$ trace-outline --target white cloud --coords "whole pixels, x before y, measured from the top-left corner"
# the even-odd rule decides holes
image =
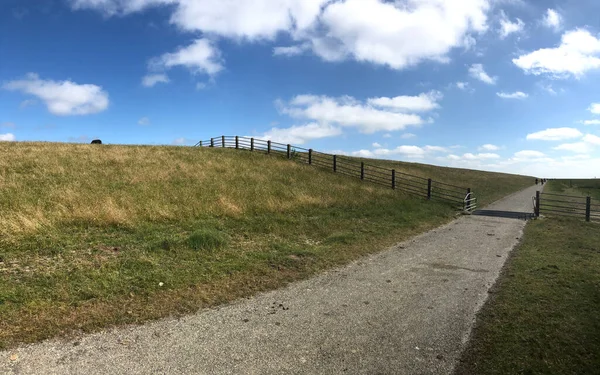
[[[376,142],[372,144],[372,147],[377,148],[382,148],[382,145]]]
[[[221,61],[220,51],[214,45],[212,41],[204,38],[197,39],[191,44],[187,46],[178,48],[174,53],[166,53],[159,57],[152,59],[149,64],[151,69],[169,69],[173,67],[180,66],[186,67],[194,73],[200,73],[210,75],[215,75],[223,69]]]
[[[28,73],[25,79],[11,81],[3,85],[4,90],[18,91],[35,96],[45,103],[50,113],[61,116],[74,115],[84,115],[96,113],[103,111],[108,108],[109,103],[108,94],[99,86],[91,84],[80,84],[70,81],[62,81],[42,80],[36,73]]]
[[[445,148],[440,146],[434,146],[426,145],[423,149],[427,152],[445,152],[449,151]]]
[[[480,151],[496,151],[500,150],[500,147],[492,144],[484,144],[477,149]]]
[[[588,109],[592,114],[600,114],[600,103],[592,103]]]
[[[581,154],[589,154],[593,152],[596,147],[600,146],[600,137],[592,134],[587,134],[583,136],[580,142],[573,143],[561,144],[553,149],[560,150],[565,150]]]
[[[560,150],[569,151],[582,154],[587,154],[591,153],[593,150],[593,146],[585,142],[575,142],[577,143],[573,143],[561,144],[553,148],[556,150]]]
[[[388,66],[394,69],[400,69],[415,65],[424,60],[443,62],[449,61],[447,55],[451,49],[470,45],[470,33],[481,33],[487,30],[487,13],[490,3],[486,0],[440,1],[420,0],[412,1],[408,4],[401,2],[386,2],[379,0],[347,0],[343,2],[331,2],[325,9],[321,18],[321,24],[325,31],[324,35],[312,36],[313,51],[326,60],[339,60],[349,56],[359,61],[364,61]]]
[[[15,141],[16,139],[16,137],[11,133],[6,133],[4,134],[0,134],[0,141]]]
[[[456,87],[460,89],[461,90],[467,90],[469,86],[470,85],[466,82],[464,82],[458,81],[460,82],[456,82]]]
[[[587,120],[583,121],[583,124],[586,125],[600,125],[600,120]]]
[[[399,69],[415,65],[425,60],[446,62],[452,49],[473,46],[474,35],[487,31],[487,13],[490,8],[490,0],[412,0],[408,2],[376,0],[348,0],[342,1],[320,0],[227,0],[70,0],[73,9],[95,9],[108,16],[139,11],[151,6],[170,4],[171,22],[181,30],[189,32],[200,32],[204,35],[224,37],[240,41],[273,40],[282,33],[288,36],[297,43],[304,44],[324,60],[339,60],[349,58]],[[286,55],[300,52],[296,48],[275,50]]]
[[[494,85],[497,81],[497,77],[492,77],[487,74],[484,69],[482,64],[474,64],[469,68],[469,72],[470,76],[483,82],[487,84]]]
[[[427,151],[425,149],[418,146],[408,145],[397,146],[395,149],[384,149],[382,148],[372,151],[372,154],[378,156],[382,156],[401,155],[408,158],[422,158],[426,155]]]
[[[408,139],[416,137],[416,135],[412,133],[405,133],[400,136],[401,139]]]
[[[443,94],[438,91],[432,91],[428,93],[423,93],[417,96],[398,96],[391,98],[386,97],[372,98],[368,99],[367,103],[375,107],[387,108],[391,110],[413,112],[424,112],[439,108],[439,104],[437,102],[443,98]]]
[[[333,98],[325,96],[305,95],[297,95],[289,103],[277,102],[281,112],[295,118],[306,119],[322,124],[330,124],[342,127],[356,128],[361,132],[369,134],[380,131],[393,131],[402,130],[409,126],[419,126],[431,120],[425,120],[418,115],[411,113],[406,113],[402,110],[410,108],[424,111],[427,106],[433,107],[432,103],[426,103],[422,95],[415,97],[403,97],[397,104],[393,99],[380,101],[381,97],[377,100],[378,104],[388,104],[384,109],[359,101],[352,97],[348,96]]]
[[[578,129],[573,128],[563,127],[561,128],[549,128],[545,130],[533,133],[527,135],[526,140],[533,140],[556,141],[577,138],[584,136]]]
[[[196,85],[196,90],[203,90],[207,88],[208,87],[206,83],[200,82],[199,81]]]
[[[147,117],[143,117],[139,119],[138,124],[144,126],[150,125],[150,119]]]
[[[592,134],[587,134],[581,139],[585,142],[592,145],[596,146],[600,146],[600,137]]]
[[[387,133],[383,135],[383,138],[390,138],[393,136],[391,134]]]
[[[511,22],[504,11],[501,11],[500,27],[499,32],[501,40],[505,38],[510,34],[515,33],[522,32],[524,28],[525,24],[521,19],[517,18],[515,22]]]
[[[517,152],[513,155],[517,158],[521,159],[542,158],[546,156],[545,154],[539,151],[529,150],[524,150]]]
[[[299,55],[303,53],[308,49],[310,48],[310,45],[306,44],[301,44],[303,45],[284,46],[274,47],[273,50],[273,55],[276,56],[294,56]]]
[[[589,31],[582,29],[576,29],[571,31],[565,32],[562,36],[560,46],[553,48],[543,48],[527,54],[522,55],[512,60],[514,64],[529,74],[539,75],[544,74],[548,74],[556,78],[565,78],[571,76],[578,78],[582,76],[588,71],[600,68],[600,40],[594,36]]]
[[[165,74],[148,74],[142,78],[142,85],[145,87],[152,87],[158,83],[169,83],[170,81],[167,75]]]
[[[294,144],[299,145],[311,140],[341,135],[343,131],[338,127],[332,126],[327,124],[309,123],[309,124],[298,126],[293,126],[289,128],[279,128],[275,127],[268,131],[258,138],[274,141],[287,144]]]
[[[552,86],[553,85],[545,85],[540,83],[539,86],[545,91],[552,95],[557,95],[557,93]]]
[[[562,21],[562,17],[556,10],[552,9],[547,9],[547,11],[543,21],[543,24],[547,27],[554,29],[556,31],[560,29],[562,25],[563,19]]]
[[[529,95],[520,91],[519,91],[512,93],[499,92],[498,91],[497,96],[504,99],[523,99],[528,98]]]

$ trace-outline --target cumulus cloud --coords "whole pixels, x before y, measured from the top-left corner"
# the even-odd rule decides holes
[[[187,46],[178,48],[174,53],[166,53],[159,57],[152,59],[149,64],[151,69],[169,69],[178,66],[182,66],[187,68],[194,73],[200,73],[210,75],[215,75],[223,69],[221,61],[220,51],[214,46],[213,42],[204,38],[197,39],[191,44]]]
[[[588,71],[600,68],[600,39],[593,35],[589,31],[582,29],[576,29],[564,33],[561,38],[561,42],[556,48],[543,48],[527,54],[522,55],[512,60],[514,64],[527,73],[537,75],[547,74],[557,78],[565,78],[572,76],[578,78],[584,75]]]
[[[350,153],[354,156],[369,157],[382,157],[401,156],[406,158],[421,159],[428,155],[430,155],[441,152],[447,152],[446,148],[439,146],[435,146],[427,145],[422,147],[413,145],[402,145],[392,149],[383,148],[379,145],[375,150],[361,150]],[[375,144],[373,144],[374,148]]]
[[[372,147],[377,148],[382,148],[382,145],[376,142],[372,144]]]
[[[517,158],[522,159],[541,158],[546,156],[545,154],[539,151],[531,150],[524,150],[517,152],[513,155]]]
[[[16,139],[15,135],[11,133],[6,133],[4,134],[0,134],[0,141],[15,141]]]
[[[143,117],[139,119],[138,124],[144,126],[150,125],[150,119],[147,117]]]
[[[500,149],[500,147],[492,144],[485,144],[477,148],[481,151],[496,151]]]
[[[528,134],[526,138],[528,140],[558,141],[562,140],[578,138],[584,135],[577,129],[566,127],[560,128],[549,128],[545,130],[533,133]]]
[[[515,23],[510,21],[510,20],[504,11],[501,11],[500,26],[499,32],[501,40],[512,34],[522,32],[524,28],[525,24],[521,19],[517,18]]]
[[[240,41],[273,40],[282,32],[304,47],[279,47],[273,53],[287,55],[297,54],[306,48],[327,61],[340,60],[349,58],[399,69],[415,65],[425,60],[447,62],[450,50],[457,48],[467,48],[473,45],[475,35],[485,32],[487,28],[487,13],[490,8],[490,0],[412,0],[408,3],[379,0],[348,0],[342,1],[320,0],[231,0],[227,1],[219,0],[70,0],[73,9],[94,9],[108,16],[131,13],[153,6],[170,5],[171,17],[169,21],[182,31],[200,32],[204,35],[224,37]]]
[[[393,131],[402,130],[410,126],[419,126],[429,121],[412,112],[421,112],[438,107],[436,100],[441,99],[440,95],[430,93],[412,97],[406,96],[391,98],[382,98],[368,99],[366,103],[349,96],[334,98],[326,96],[304,95],[295,96],[289,103],[278,102],[279,111],[295,118],[305,119],[322,124],[330,124],[341,127],[357,128],[361,132],[370,134],[380,131]]]
[[[258,137],[259,138],[287,144],[295,144],[299,145],[311,140],[335,136],[342,134],[342,130],[338,127],[327,124],[313,123],[299,126],[293,126],[289,128],[279,128],[275,127]]]
[[[587,120],[583,121],[583,124],[586,125],[600,125],[600,120]]]
[[[542,22],[545,26],[553,29],[557,31],[561,28],[562,24],[562,17],[556,10],[552,9],[547,9],[545,16]]]
[[[145,87],[152,87],[158,83],[169,83],[170,81],[167,75],[165,74],[148,74],[142,78],[142,85]]]
[[[408,139],[416,137],[416,134],[410,133],[405,133],[400,136],[401,139]]]
[[[494,85],[497,81],[497,77],[492,77],[490,76],[486,73],[482,64],[473,64],[469,69],[469,74],[471,77],[481,81],[487,84]]]
[[[428,93],[423,93],[417,96],[398,96],[391,98],[387,97],[371,98],[367,100],[367,103],[375,107],[387,108],[396,111],[419,112],[424,112],[433,110],[439,108],[438,101],[443,98],[443,94],[438,91],[432,91]]]
[[[520,91],[519,91],[512,93],[499,92],[498,91],[497,96],[504,99],[523,99],[528,98],[529,95]]]
[[[600,114],[600,103],[592,103],[588,109],[592,114]]]
[[[464,82],[458,81],[460,82],[456,82],[456,87],[460,89],[461,90],[467,90],[469,86],[470,85],[466,82]]]
[[[584,142],[574,142],[576,143],[571,143],[561,144],[553,148],[556,150],[570,151],[575,153],[586,154],[593,152],[593,147],[591,144]]]
[[[28,73],[24,79],[10,81],[1,86],[7,90],[16,91],[35,96],[45,103],[50,113],[61,116],[76,115],[85,115],[97,113],[103,111],[108,108],[109,102],[108,94],[99,86],[91,84],[78,84],[69,80],[61,81],[44,80],[34,73]]]
[[[323,11],[321,22],[325,35],[312,36],[313,51],[326,60],[339,60],[349,56],[359,61],[364,61],[388,66],[396,70],[415,65],[424,60],[430,60],[444,62],[448,61],[447,55],[451,49],[458,47],[466,47],[471,39],[466,37],[473,33],[480,33],[487,30],[487,12],[489,8],[489,2],[484,0],[438,1],[421,0],[411,1],[410,6],[399,2],[386,2],[379,0],[347,0],[343,2],[331,2]]]

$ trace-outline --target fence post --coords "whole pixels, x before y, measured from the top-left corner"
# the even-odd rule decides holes
[[[308,164],[311,165],[312,163],[312,149],[309,149],[308,152]]]
[[[471,189],[469,188],[467,188],[467,194],[465,199],[466,201],[464,202],[465,210],[468,211],[470,210],[470,197]]]
[[[226,147],[225,142],[225,136],[222,136],[222,146],[223,148]]]
[[[211,138],[210,141],[210,147],[214,147],[214,138]]]
[[[361,180],[364,180],[365,173],[363,172],[365,172],[364,167],[364,162],[361,162],[361,170],[360,174],[361,172],[360,176]]]
[[[287,144],[287,158],[290,159],[291,157],[291,148],[290,144]]]
[[[396,170],[392,169],[392,189],[396,189],[396,176],[395,171]]]
[[[238,149],[239,149],[239,137],[237,136],[235,136],[235,148]]]
[[[432,179],[430,178],[429,177],[428,182],[427,195],[427,199],[429,200],[431,199],[432,185]]]
[[[587,196],[586,203],[586,221],[588,222],[590,221],[591,211],[591,197],[589,196]]]
[[[536,191],[536,197],[535,201],[536,203],[534,208],[534,212],[536,217],[539,217],[540,213],[540,191]]]
[[[335,155],[333,155],[333,171],[336,172],[337,170],[337,156]]]
[[[269,139],[267,142],[267,153],[270,153],[271,151],[271,142]]]
[[[251,138],[250,146],[250,150],[253,151],[254,151],[254,138]]]

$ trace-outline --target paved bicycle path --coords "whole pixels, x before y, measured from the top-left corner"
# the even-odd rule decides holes
[[[450,374],[471,331],[476,313],[483,304],[508,255],[521,236],[526,221],[515,219],[472,215],[460,217],[452,222],[378,254],[363,258],[349,265],[287,287],[179,319],[166,319],[139,326],[119,328],[84,336],[75,341],[53,340],[0,353],[0,374],[339,374]],[[532,212],[531,198],[537,189],[533,186],[486,207],[490,210]]]

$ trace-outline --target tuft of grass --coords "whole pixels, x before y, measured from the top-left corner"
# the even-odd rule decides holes
[[[597,315],[600,310],[600,226],[596,223],[587,223],[580,219],[558,217],[532,221],[526,227],[523,241],[510,258],[488,301],[478,315],[476,327],[456,371],[456,375],[469,374],[598,374],[600,367],[600,320]]]
[[[456,212],[440,202],[431,202],[282,158],[237,150],[178,147],[91,145],[0,142],[0,331],[0,347],[10,347],[76,331],[92,332],[112,325],[138,323],[170,315],[183,314],[280,286],[382,249],[451,220]],[[483,180],[497,176],[483,172],[469,172]],[[517,185],[506,184],[503,195],[518,189]]]
[[[191,249],[196,250],[206,250],[210,251],[222,248],[226,246],[228,242],[227,236],[221,232],[213,229],[201,229],[197,230],[190,235],[188,239],[188,245]]]

